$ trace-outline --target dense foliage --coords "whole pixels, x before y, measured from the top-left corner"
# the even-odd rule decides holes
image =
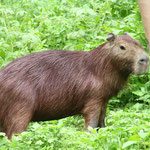
[[[117,34],[121,34],[127,31],[134,38],[140,41],[144,48],[147,48],[145,36],[137,3],[137,0],[0,0],[0,66],[3,67],[14,59],[32,52],[45,50],[46,49],[54,49],[79,50],[84,51],[92,49],[104,42],[108,32],[113,32]],[[100,129],[97,134],[94,129],[92,134],[86,133],[83,129],[84,124],[82,118],[78,117],[70,117],[57,121],[53,121],[37,123],[31,123],[27,131],[18,136],[13,138],[12,143],[8,142],[3,133],[0,133],[0,150],[11,149],[9,150],[26,149],[41,149],[45,150],[54,149],[79,149],[83,150],[104,149],[108,150],[123,149],[130,149],[134,150],[141,149],[150,149],[150,112],[149,108],[150,100],[150,73],[138,76],[132,76],[129,80],[128,87],[117,96],[110,101],[106,121],[107,127],[104,129]]]

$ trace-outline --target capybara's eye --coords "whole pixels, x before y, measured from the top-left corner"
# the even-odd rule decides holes
[[[120,49],[122,50],[126,50],[126,48],[124,46],[120,45]]]

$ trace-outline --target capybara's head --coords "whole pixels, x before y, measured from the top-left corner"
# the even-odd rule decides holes
[[[115,63],[116,62],[116,67],[120,65],[122,68],[122,65],[127,68],[125,69],[131,73],[136,74],[140,74],[144,73],[148,71],[149,59],[148,55],[147,54],[143,48],[138,41],[132,38],[126,33],[125,33],[122,35],[116,35],[112,33],[109,33],[108,36],[107,40],[108,42],[108,46],[111,47],[111,52],[110,52],[114,59],[115,60],[117,60],[113,62]],[[120,64],[118,64],[117,63],[118,62],[120,62]]]

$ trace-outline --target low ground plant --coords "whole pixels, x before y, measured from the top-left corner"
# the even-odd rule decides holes
[[[147,49],[146,41],[138,6],[136,0],[56,0],[0,0],[0,67],[2,68],[11,61],[21,56],[34,52],[49,49],[58,49],[87,51],[96,47],[104,42],[108,33],[112,32],[116,34],[120,34],[127,32],[134,38],[140,41],[143,47]],[[16,150],[25,149],[36,150],[34,149],[50,150],[67,149],[72,150],[76,149],[87,150],[116,150],[120,149],[143,150],[150,150],[150,111],[149,107],[150,103],[150,72],[147,73],[143,75],[130,77],[127,87],[115,97],[111,99],[108,107],[106,121],[107,127],[99,130],[97,134],[96,130],[90,129],[93,134],[86,133],[83,127],[84,123],[82,117],[78,116],[65,118],[58,121],[52,121],[36,123],[31,123],[26,131],[12,139],[12,142],[9,142],[3,133],[0,133],[0,150]]]

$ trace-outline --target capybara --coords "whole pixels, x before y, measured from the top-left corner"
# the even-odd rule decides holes
[[[90,125],[92,128],[101,127],[106,127],[104,122],[107,104],[109,99],[117,94],[124,86],[130,74],[141,74],[147,72],[149,61],[148,56],[138,41],[131,38],[128,34],[118,35],[112,33],[108,33],[107,42],[90,51],[80,51],[50,50],[33,53],[19,58],[13,61],[0,70],[0,128],[1,132],[5,132],[10,140],[13,134],[25,131],[30,121],[42,121],[58,119],[75,115],[83,115],[85,122],[85,126],[86,130]]]

